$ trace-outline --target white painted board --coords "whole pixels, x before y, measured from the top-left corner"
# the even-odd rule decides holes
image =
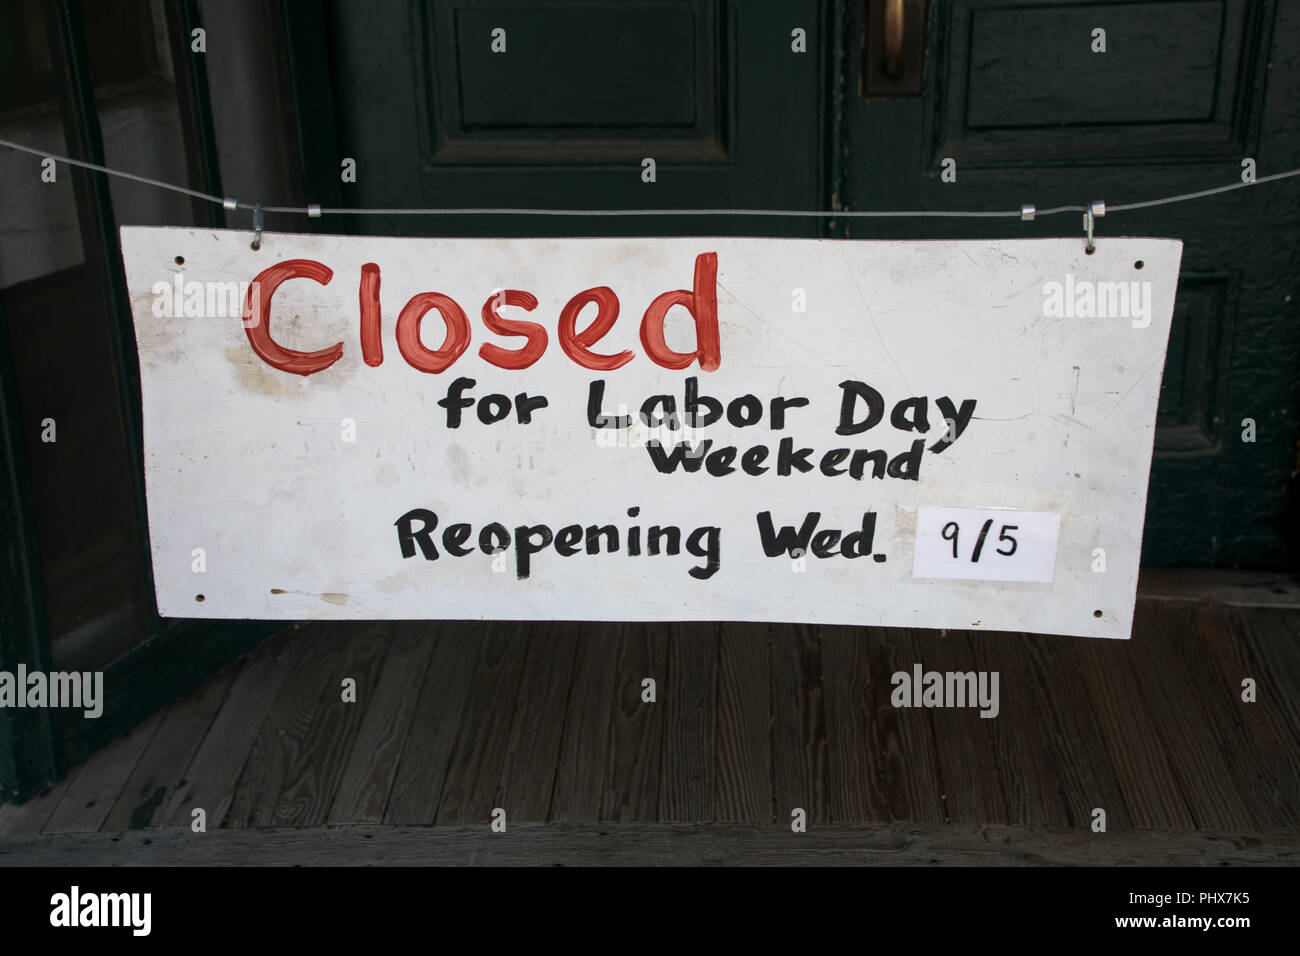
[[[990,629],[1115,638],[1130,636],[1157,402],[1181,253],[1179,240],[1100,238],[1093,256],[1076,239],[892,242],[734,238],[428,239],[268,234],[253,252],[249,232],[123,227],[122,241],[140,356],[149,526],[158,606],[163,616],[221,618],[732,620]],[[407,362],[395,336],[411,299],[432,291],[463,310],[469,345],[440,373]],[[723,419],[686,433],[635,426],[593,429],[587,415],[593,381],[605,383],[600,413],[636,415],[650,396],[672,395],[680,413],[689,382],[723,404]],[[527,339],[488,330],[482,312],[490,301],[503,319],[533,322],[546,330],[546,349],[526,368],[501,368],[479,350],[509,365]],[[267,268],[293,260],[317,262],[316,273],[258,287],[270,321],[246,320],[232,299]],[[561,312],[578,292],[607,286],[620,310],[607,334],[578,339],[597,313],[589,303],[562,335]],[[261,333],[275,346],[309,353],[341,345],[341,357],[310,375],[280,370],[254,350]],[[697,328],[709,328],[707,275],[694,299],[696,261],[716,253],[717,369],[702,370]],[[448,359],[441,313],[431,310],[406,348],[419,365]],[[663,344],[642,342],[642,317],[656,297],[678,289],[697,309],[668,308]],[[362,265],[378,266],[378,338],[362,349]],[[459,427],[448,428],[448,390],[458,378],[474,379]],[[665,474],[655,464],[685,433],[699,454]],[[620,368],[592,369],[573,359],[591,353],[633,356]],[[836,434],[848,394],[851,421],[868,424],[879,394],[879,421],[853,434]],[[658,346],[690,357],[687,368],[665,368],[648,356]],[[764,552],[762,515],[791,538]],[[498,292],[527,290],[538,302],[530,312]],[[974,574],[967,566],[985,520],[990,528]],[[547,400],[519,421],[517,395]],[[943,529],[957,516],[958,559]],[[783,399],[784,421],[774,428],[773,399]]]

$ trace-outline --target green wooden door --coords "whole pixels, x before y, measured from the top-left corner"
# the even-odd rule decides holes
[[[1027,202],[1040,208],[1102,200],[1115,205],[1241,182],[1242,159],[1253,158],[1260,176],[1300,166],[1300,71],[1300,11],[1295,4],[1233,0],[1103,3],[1062,0],[944,0],[930,4],[925,40],[925,91],[920,97],[874,99],[862,96],[862,57],[850,54],[844,81],[844,198],[851,209],[1016,209]],[[1182,268],[1162,389],[1143,552],[1143,563],[1275,567],[1295,559],[1294,488],[1300,358],[1300,280],[1294,268],[1294,231],[1300,196],[1294,179],[1189,202],[1116,214],[1098,221],[1098,234],[1176,237],[1184,241]],[[1030,221],[858,220],[842,230],[849,237],[1081,236],[1079,214]],[[846,5],[845,34],[861,47],[871,42],[862,4]],[[944,182],[943,163],[955,159],[956,180]],[[1106,52],[1094,52],[1097,29],[1105,30]],[[1247,418],[1255,423],[1255,442],[1243,441]],[[907,3],[908,15],[921,19],[920,3]]]

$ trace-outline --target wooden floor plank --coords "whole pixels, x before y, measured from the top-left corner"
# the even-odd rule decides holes
[[[719,658],[718,740],[716,816],[718,820],[751,823],[770,823],[774,821],[772,782],[770,654],[770,628],[762,624],[725,623],[721,626]]]
[[[622,635],[620,660],[616,676],[613,721],[600,819],[645,822],[657,819],[659,778],[662,766],[663,732],[662,690],[667,678],[667,635],[663,628],[644,624],[629,624],[619,627]],[[656,681],[656,703],[642,701],[642,682],[647,677]]]
[[[771,653],[773,785],[776,820],[788,824],[796,807],[805,811],[807,825],[828,823],[826,768],[826,717],[823,687],[823,668],[819,635],[814,626],[780,624],[772,627]]]
[[[848,627],[823,627],[821,631],[824,694],[826,711],[828,811],[830,822],[888,821],[890,817],[884,786],[885,767],[880,744],[877,738],[871,668],[871,646],[883,638],[879,629]]]
[[[606,785],[605,776],[610,749],[616,681],[621,642],[618,626],[601,623],[584,623],[578,625],[573,675],[562,739],[560,743],[550,817],[554,821],[583,822],[598,820]]]
[[[991,718],[982,718],[977,706],[961,708],[938,707],[925,709],[933,724],[948,818],[953,824],[1008,823],[1008,814],[996,762]],[[924,673],[930,671],[963,673],[978,670],[966,631],[928,632],[917,635],[918,658]]]
[[[19,835],[39,833],[61,800],[78,773],[75,767],[66,778],[40,792],[21,804],[0,804],[0,835]]]
[[[1253,675],[1256,679],[1258,697],[1274,703],[1287,722],[1292,739],[1300,740],[1300,612],[1259,609],[1251,612],[1249,618],[1236,618],[1243,625],[1241,632],[1252,658],[1259,670]]]
[[[41,791],[20,804],[0,803],[0,835],[19,835],[40,833],[46,822],[62,800],[65,793],[73,784],[81,769],[80,765],[71,769],[66,777]],[[117,746],[122,741],[115,741],[110,747]]]
[[[406,740],[403,745],[388,804],[384,814],[384,823],[389,825],[430,824],[434,821],[448,766],[461,730],[464,707],[473,679],[482,637],[479,631],[450,625],[426,624],[427,633],[436,634],[436,642]]]
[[[976,670],[999,673],[999,710],[996,717],[983,718],[992,736],[993,754],[1009,825],[1061,828],[1071,826],[1071,816],[1062,795],[1058,774],[1058,759],[1043,728],[1047,712],[1057,705],[1038,683],[1027,656],[1027,645],[1050,639],[1043,636],[1017,633],[967,631]]]
[[[378,824],[382,821],[425,678],[437,639],[420,622],[399,622],[390,629],[388,653],[373,689],[365,696],[363,718],[346,760],[328,816],[329,824]]]
[[[1133,826],[1147,828],[1194,828],[1194,822],[1151,715],[1141,696],[1141,690],[1131,667],[1133,642],[1145,639],[1142,630],[1135,625],[1130,641],[1077,639],[1071,642],[1081,668],[1095,714],[1112,761]],[[1112,828],[1111,808],[1101,807],[1106,811],[1108,829]]]
[[[1270,816],[1270,810],[1295,818],[1300,817],[1300,736],[1293,732],[1285,710],[1295,702],[1284,681],[1273,680],[1270,665],[1260,663],[1252,651],[1253,643],[1261,641],[1275,649],[1280,644],[1297,640],[1296,634],[1287,628],[1290,622],[1300,625],[1300,615],[1261,614],[1252,610],[1226,608],[1224,615],[1226,633],[1219,640],[1216,633],[1208,640],[1218,662],[1231,708],[1241,721],[1240,731],[1266,766],[1269,779],[1276,791],[1261,799],[1268,807],[1256,810],[1263,816],[1262,825]],[[1252,704],[1242,700],[1244,678],[1255,679],[1255,699]]]
[[[1196,606],[1183,602],[1170,602],[1158,607],[1155,602],[1144,602],[1135,609],[1134,632],[1139,639],[1130,643],[1130,664],[1138,683],[1138,692],[1144,701],[1196,828],[1250,830],[1259,826],[1242,799],[1222,752],[1218,749],[1216,729],[1205,708],[1205,698],[1187,663],[1180,658],[1177,647],[1198,641],[1192,618]],[[1209,651],[1202,646],[1195,651],[1202,669]]]
[[[533,626],[529,635],[515,709],[500,775],[500,792],[493,804],[505,808],[508,821],[546,821],[550,812],[571,690],[580,627],[569,622],[543,622]]]
[[[506,747],[518,699],[530,628],[529,624],[516,622],[490,622],[473,626],[482,647],[462,716],[462,729],[450,760],[435,820],[438,824],[481,823],[486,826],[491,820],[499,792]]]
[[[718,624],[679,623],[668,626],[668,645],[667,684],[660,687],[660,706],[663,712],[663,752],[657,820],[677,822],[712,821],[716,814],[715,781],[717,754],[717,692],[720,628]]]
[[[1177,642],[1176,651],[1181,655],[1184,667],[1198,686],[1203,705],[1209,715],[1216,743],[1246,804],[1263,832],[1300,827],[1300,809],[1284,795],[1277,776],[1277,762],[1267,749],[1268,739],[1256,740],[1252,721],[1262,715],[1256,704],[1242,702],[1241,672],[1229,679],[1216,664],[1222,660],[1225,648],[1236,640],[1229,619],[1235,609],[1220,605],[1191,605],[1194,641]]]
[[[883,790],[892,820],[942,824],[947,820],[942,785],[938,771],[938,751],[930,715],[925,709],[895,708],[892,703],[893,675],[900,671],[911,672],[913,663],[921,659],[914,630],[898,628],[874,628],[870,653],[871,689],[875,731],[883,777]]]
[[[166,798],[178,789],[189,766],[208,732],[232,685],[245,663],[241,660],[225,668],[190,694],[172,703],[166,710],[159,729],[144,751],[100,828],[115,831],[147,828],[161,824],[155,822]]]
[[[304,694],[300,720],[285,725],[285,732],[279,742],[279,765],[284,771],[268,775],[268,780],[279,778],[278,790],[268,791],[256,820],[275,819],[276,825],[313,826],[325,824],[347,765],[347,759],[361,727],[367,707],[376,699],[381,669],[391,646],[393,626],[387,622],[344,622],[339,628],[341,638],[335,651],[323,643],[315,652],[329,658],[329,666],[321,671],[322,678],[314,709],[309,695]],[[343,681],[354,681],[355,699],[343,701]]]
[[[1230,759],[1224,748],[1234,717],[1223,708],[1222,689],[1204,681],[1210,652],[1200,633],[1200,625],[1223,627],[1222,612],[1211,605],[1172,603],[1158,610],[1150,603],[1139,606],[1136,620],[1144,622],[1143,641],[1136,645],[1134,661],[1140,685],[1157,716],[1157,729],[1163,738],[1197,828],[1247,830],[1261,826],[1241,792],[1241,773],[1252,752],[1240,751]]]
[[[430,866],[616,866],[1019,866],[1291,866],[1300,865],[1300,834],[1289,832],[1260,835],[1181,830],[1130,830],[1099,835],[1080,829],[1054,831],[1004,826],[921,825],[914,823],[826,825],[792,838],[788,825],[695,824],[590,824],[520,823],[501,836],[480,825],[421,827],[344,827],[214,831],[201,840],[176,830],[21,836],[0,839],[0,866]]]
[[[303,628],[294,627],[271,637],[249,656],[235,678],[217,714],[180,781],[153,818],[157,826],[190,828],[193,821],[192,811],[198,807],[204,810],[209,830],[215,829],[228,812],[242,769],[249,755],[251,745],[286,680],[294,673],[309,645],[297,639]]]
[[[373,691],[372,673],[378,668],[384,646],[382,631],[372,634],[369,640],[357,639],[357,626],[349,622],[320,622],[303,627],[297,642],[297,661],[292,679],[284,684],[254,739],[227,812],[219,824],[211,817],[209,826],[246,827],[313,825],[324,823],[348,746],[361,720],[363,704],[342,702],[342,679],[356,679],[358,695]]]
[[[124,737],[88,758],[64,792],[63,797],[45,822],[42,832],[63,833],[93,831],[101,827],[144,751],[160,727],[165,713],[165,707],[135,727]]]
[[[1079,638],[1038,635],[1023,644],[1025,659],[1038,689],[1038,731],[1055,757],[1055,770],[1067,815],[1065,826],[1091,829],[1093,810],[1098,807],[1106,809],[1109,832],[1132,827],[1131,816],[1123,796],[1116,770],[1098,723],[1073,643]]]

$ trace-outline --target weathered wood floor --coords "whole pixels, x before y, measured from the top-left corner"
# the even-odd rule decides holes
[[[1295,583],[1215,574],[1145,577],[1133,641],[1117,642],[993,633],[807,626],[428,623],[310,624],[289,628],[73,771],[67,780],[21,806],[0,806],[0,863],[291,862],[376,862],[388,846],[393,862],[560,862],[747,859],[800,860],[782,840],[796,807],[807,813],[806,859],[832,862],[849,847],[859,862],[1003,862],[1294,862],[1300,855],[1300,604]],[[927,670],[1000,672],[1000,714],[987,720],[973,709],[894,709],[889,676],[918,662]],[[515,843],[488,829],[494,808],[503,808]],[[1107,834],[1090,833],[1094,808],[1105,809]],[[1256,680],[1258,702],[1242,703],[1242,679]],[[194,809],[204,809],[209,834],[191,833]],[[656,680],[657,702],[642,703],[642,680]],[[342,681],[356,680],[358,702],[342,702]],[[230,831],[265,830],[253,841]]]

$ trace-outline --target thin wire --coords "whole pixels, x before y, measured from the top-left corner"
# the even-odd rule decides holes
[[[845,217],[911,217],[1020,218],[1020,211],[949,211],[927,210],[903,211],[817,211],[721,208],[713,209],[558,209],[510,208],[322,208],[321,214],[378,215],[461,215],[490,214],[552,216],[743,216],[840,218]]]
[[[492,215],[630,217],[651,216],[726,216],[803,218],[1022,218],[1022,210],[996,211],[913,210],[894,211],[859,210],[819,211],[755,209],[572,209],[504,208],[325,208],[261,205],[262,212],[310,216],[314,212],[319,215]],[[0,146],[196,198],[221,205],[233,204],[235,209],[254,210],[258,204],[227,199],[147,177],[59,155],[0,138]],[[1204,190],[1126,204],[1107,205],[1108,214],[1171,204],[1218,194],[1300,175],[1298,168],[1258,178],[1251,182],[1239,182]],[[1035,211],[1034,217],[1039,218],[1070,212],[1088,212],[1085,205],[1065,205]]]
[[[149,185],[217,203],[223,203],[222,198],[192,190],[172,184],[127,172],[112,169],[99,165],[49,153],[23,145],[0,139],[0,145],[19,151],[46,158],[50,158],[70,165],[93,170]]]
[[[1107,212],[1130,210],[1153,207],[1222,193],[1250,186],[1292,177],[1300,174],[1300,168],[1261,177],[1251,182],[1239,182],[1191,193],[1140,202],[1111,206],[1107,206]]]

